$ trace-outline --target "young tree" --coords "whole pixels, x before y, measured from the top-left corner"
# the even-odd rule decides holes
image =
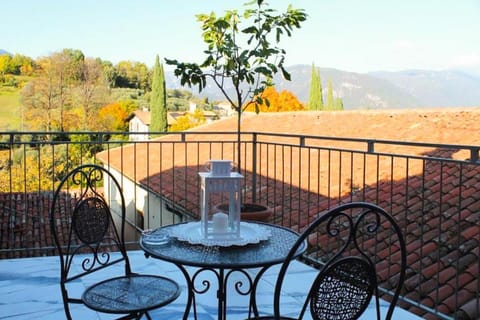
[[[152,82],[152,88],[150,104],[151,120],[150,131],[155,132],[167,132],[167,116],[166,95],[165,80],[163,66],[164,65],[160,64],[158,54],[156,57],[153,73]]]
[[[65,125],[65,115],[68,108],[72,106],[72,89],[81,79],[81,67],[85,58],[83,54],[80,50],[68,49],[63,49],[62,51],[53,53],[44,60],[47,60],[43,63],[42,67],[44,74],[56,91],[56,100],[59,113],[59,131],[68,131]]]
[[[308,108],[311,110],[323,110],[324,106],[323,105],[323,99],[320,72],[319,68],[316,68],[314,64],[312,64],[311,78],[309,95]]]
[[[175,66],[175,75],[181,79],[181,85],[198,86],[199,91],[203,90],[207,84],[207,79],[212,81],[237,112],[237,166],[241,171],[241,148],[240,133],[241,115],[245,108],[252,104],[263,103],[260,94],[265,88],[272,85],[271,80],[276,73],[281,71],[285,79],[290,80],[290,75],[284,68],[286,51],[277,46],[284,35],[291,36],[293,30],[300,27],[300,23],[306,20],[307,14],[301,9],[295,9],[290,5],[283,14],[276,14],[276,10],[268,8],[268,4],[263,0],[254,0],[247,3],[242,15],[236,10],[227,10],[223,16],[218,16],[214,13],[197,15],[197,19],[201,24],[203,40],[207,46],[205,59],[201,64],[180,62],[176,60],[166,59],[167,64]],[[233,88],[233,92],[226,90],[230,84]]]
[[[68,67],[70,62],[69,55],[63,52],[56,52],[49,56],[39,59],[37,62],[39,66],[39,76],[27,84],[22,90],[20,94],[22,103],[25,108],[25,114],[27,121],[29,121],[33,129],[40,129],[48,132],[53,131],[62,131],[65,129],[64,122],[65,105],[70,103],[70,84],[73,77],[69,71],[71,69]]]
[[[57,101],[58,97],[58,90],[52,83],[51,79],[47,77],[39,77],[27,83],[20,93],[20,100],[25,109],[25,117],[30,125],[30,129],[49,132],[59,130],[58,122],[54,122],[56,118],[55,114],[58,109],[58,105]]]
[[[100,103],[100,94],[105,88],[105,82],[103,76],[103,71],[100,62],[95,59],[89,58],[85,58],[81,66],[81,81],[78,86],[76,91],[79,103],[83,111],[83,130],[92,130],[95,126],[96,119],[95,118],[96,111]]]

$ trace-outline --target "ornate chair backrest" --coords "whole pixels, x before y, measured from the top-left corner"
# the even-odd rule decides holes
[[[107,170],[101,166],[92,164],[87,164],[78,167],[69,172],[61,181],[53,195],[50,211],[50,227],[60,259],[61,267],[61,276],[60,283],[67,316],[69,315],[69,308],[68,303],[80,303],[79,297],[70,297],[66,286],[68,282],[121,262],[125,263],[125,274],[131,273],[124,243],[125,203],[121,187],[113,175]],[[120,222],[118,230],[111,212],[112,196],[118,199],[119,204],[115,206],[118,212]],[[103,195],[102,189],[108,189],[110,205]],[[113,258],[110,252],[119,252],[118,257]]]
[[[383,209],[373,204],[361,202],[355,202],[345,204],[321,214],[302,232],[300,237],[291,250],[280,270],[275,289],[274,302],[274,311],[277,318],[281,315],[280,298],[282,285],[293,256],[297,249],[305,240],[310,245],[303,257],[316,266],[319,270],[313,282],[298,319],[301,319],[308,309],[313,319],[356,319],[361,316],[370,303],[373,296],[375,302],[377,319],[391,319],[395,307],[405,279],[406,261],[406,253],[405,242],[401,231],[395,220]],[[380,298],[388,300],[390,304],[385,314],[381,315]],[[381,286],[385,290],[378,290]]]

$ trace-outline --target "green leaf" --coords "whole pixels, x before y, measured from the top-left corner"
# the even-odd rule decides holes
[[[227,21],[223,19],[218,19],[220,20],[215,21],[214,26],[219,29],[228,29],[230,27],[230,23]]]
[[[258,29],[254,26],[251,26],[242,30],[242,33],[249,34],[256,34],[258,33]]]
[[[283,65],[281,68],[282,74],[285,79],[289,81],[291,80],[291,76],[290,75],[283,67]]]

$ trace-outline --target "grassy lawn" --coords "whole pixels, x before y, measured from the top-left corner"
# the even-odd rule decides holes
[[[19,90],[16,88],[8,87],[4,86],[0,86],[0,131],[7,131],[20,130],[21,118],[21,111],[19,97]]]

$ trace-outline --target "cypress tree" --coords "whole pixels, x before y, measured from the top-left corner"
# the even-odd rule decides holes
[[[320,74],[320,70],[316,68],[314,64],[312,64],[311,80],[310,85],[309,99],[308,104],[308,108],[311,110],[321,110],[324,108],[323,103],[322,88]]]
[[[335,103],[333,93],[332,83],[330,79],[328,82],[327,96],[327,100],[325,110],[335,110]]]
[[[338,96],[335,100],[335,109],[340,111],[343,110],[344,110],[343,102],[341,98],[339,97]]]
[[[153,71],[152,84],[152,88],[150,104],[151,119],[150,130],[152,132],[167,132],[167,115],[166,96],[165,79],[163,65],[159,61],[159,56],[157,55]]]

